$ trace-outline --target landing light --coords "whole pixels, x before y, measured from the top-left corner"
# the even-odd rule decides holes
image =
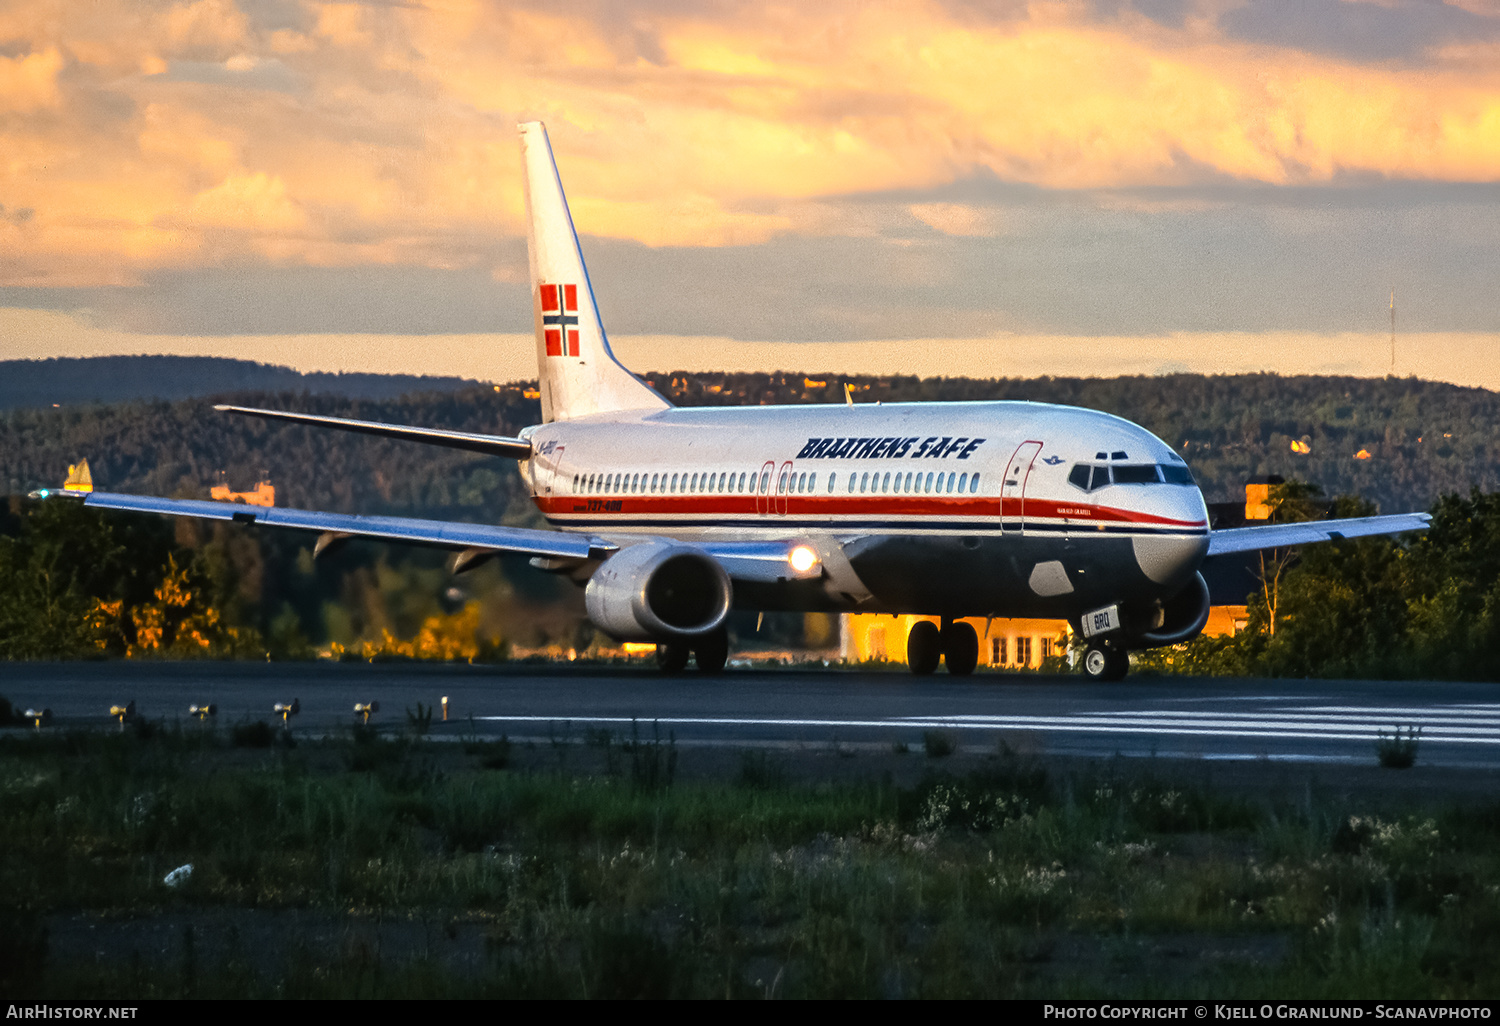
[[[793,570],[799,573],[805,573],[817,565],[819,558],[815,550],[805,545],[799,545],[792,550],[788,557],[788,561]]]

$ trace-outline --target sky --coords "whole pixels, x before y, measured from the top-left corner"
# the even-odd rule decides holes
[[[1380,375],[1391,371],[1391,290],[1396,304],[1396,373],[1500,389],[1500,0],[1136,0],[768,4],[724,0],[320,3],[309,0],[0,0],[0,358],[152,352],[240,356],[312,370],[427,372],[505,381],[535,376],[516,122],[546,121],[606,324],[622,361],[639,370],[763,370],[998,375],[1267,371]]]

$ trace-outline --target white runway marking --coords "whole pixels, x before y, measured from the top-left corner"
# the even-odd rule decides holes
[[[1356,717],[1341,717],[1328,713],[1310,713],[1303,711],[1280,713],[1214,713],[1183,711],[1170,711],[1151,713],[1105,713],[1096,715],[1105,719],[1141,719],[1168,722],[1179,719],[1197,722],[1202,725],[1208,721],[1257,723],[1268,722],[1289,725],[1295,721],[1316,725],[1321,723],[1344,724],[1366,724],[1389,727],[1398,723],[1404,727],[1411,723],[1419,724],[1432,723],[1438,724],[1449,723],[1459,726],[1491,725],[1500,726],[1500,715],[1485,717],[1463,714],[1430,713],[1417,710],[1407,710],[1397,715]],[[997,717],[981,714],[963,714],[946,718],[956,721],[990,721]]]
[[[1293,695],[1252,695],[1248,696],[1213,696],[1186,698],[1173,697],[1159,700],[1165,702],[1195,703],[1204,702],[1294,702],[1320,699],[1323,696]]]
[[[1443,707],[1376,707],[1354,706],[1306,706],[1303,711],[1311,713],[1332,713],[1422,715],[1424,709],[1445,708],[1458,711],[1448,715],[1467,716],[1472,714],[1460,710],[1471,710],[1487,712],[1500,717],[1500,705],[1492,704],[1469,704]]]
[[[753,726],[792,729],[823,728],[877,728],[984,730],[1026,730],[1058,733],[1164,735],[1250,739],[1290,739],[1374,742],[1380,733],[1392,734],[1396,727],[1422,727],[1422,743],[1500,745],[1500,706],[1485,706],[1498,715],[1477,716],[1454,707],[1411,708],[1325,707],[1290,709],[1280,712],[1222,713],[1187,711],[1128,712],[1050,716],[963,715],[864,719],[738,717],[650,717],[651,722],[668,726]],[[478,718],[493,721],[541,723],[625,724],[643,719],[613,716],[487,716]]]

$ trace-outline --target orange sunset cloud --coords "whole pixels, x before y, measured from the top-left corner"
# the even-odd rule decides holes
[[[1130,13],[1092,21],[1082,6],[1038,4],[989,21],[934,2],[688,9],[546,8],[471,0],[393,5],[303,3],[292,22],[264,20],[231,0],[149,5],[119,0],[48,0],[0,12],[0,94],[0,285],[120,284],[151,270],[262,260],[288,265],[410,264],[447,268],[485,262],[496,240],[520,233],[519,177],[512,126],[522,117],[548,119],[582,231],[657,246],[751,245],[784,235],[859,234],[870,227],[841,223],[840,199],[880,191],[929,189],[979,174],[1050,189],[1101,190],[1227,181],[1306,186],[1351,174],[1433,181],[1493,181],[1500,173],[1500,61],[1477,58],[1474,47],[1447,43],[1408,61],[1365,61],[1233,38],[1202,16],[1170,28]],[[987,236],[1001,230],[993,214],[952,203],[915,203],[901,215],[950,236]],[[1491,16],[1492,5],[1470,0],[1467,8]]]

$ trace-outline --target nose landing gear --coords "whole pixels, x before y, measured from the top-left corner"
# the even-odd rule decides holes
[[[1083,667],[1086,674],[1090,679],[1103,682],[1121,681],[1126,675],[1129,667],[1128,653],[1124,648],[1110,644],[1096,643],[1089,646],[1085,651],[1083,658]]]

